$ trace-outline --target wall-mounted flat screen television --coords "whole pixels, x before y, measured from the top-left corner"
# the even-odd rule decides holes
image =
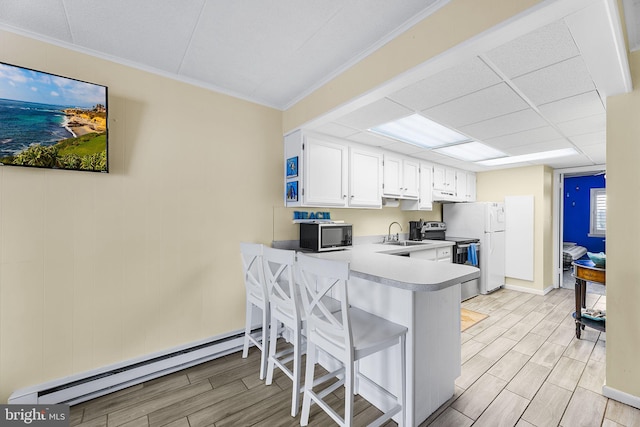
[[[108,172],[108,129],[107,86],[77,80],[0,62],[0,164],[5,165],[103,172]]]

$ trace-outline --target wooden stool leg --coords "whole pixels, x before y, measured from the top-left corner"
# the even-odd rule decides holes
[[[575,296],[575,314],[576,334],[576,338],[580,340],[581,334],[581,322],[580,324],[581,316],[582,301],[581,288],[581,280],[576,277],[574,294]]]

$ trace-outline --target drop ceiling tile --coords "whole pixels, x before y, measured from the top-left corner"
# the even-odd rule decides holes
[[[496,84],[503,80],[479,58],[475,58],[436,74],[400,90],[392,94],[389,98],[416,111],[423,110]]]
[[[479,141],[497,137],[521,132],[547,126],[549,124],[532,109],[527,109],[463,127],[458,130]]]
[[[487,58],[511,79],[579,55],[579,51],[567,26],[562,20],[555,22],[509,42],[487,53]]]
[[[4,1],[0,2],[0,23],[4,23],[15,28],[20,28],[38,34],[43,34],[55,39],[69,43],[73,41],[62,0],[51,0],[43,2],[39,2],[37,6],[39,13],[34,13],[35,4],[27,5],[22,1]],[[89,19],[92,23],[95,27],[95,23]]]
[[[328,135],[344,138],[357,134],[360,131],[334,122],[331,122],[312,129],[311,130]]]
[[[436,0],[409,0],[393,5],[384,0],[354,0],[346,2],[339,0],[328,0],[320,2],[293,2],[289,0],[275,3],[262,2],[262,9],[280,9],[275,17],[263,17],[253,12],[248,12],[258,16],[261,25],[268,27],[263,31],[256,31],[253,26],[248,27],[258,37],[275,32],[273,26],[281,26],[278,31],[283,42],[269,42],[265,49],[263,46],[258,54],[262,61],[251,60],[247,63],[254,67],[260,63],[262,79],[254,92],[262,98],[278,99],[278,105],[290,105],[291,101],[322,83],[363,55],[377,42],[395,31],[402,24],[416,17],[436,3]],[[284,45],[294,46],[295,50],[285,51],[288,55],[280,60],[273,60]],[[228,2],[246,4],[252,8],[256,8],[254,2]],[[291,8],[301,12],[291,17]],[[234,24],[243,21],[241,16]],[[292,25],[296,26],[294,31],[289,30]],[[245,49],[245,45],[238,48]]]
[[[181,66],[180,73],[184,76],[204,81],[213,82],[233,93],[242,93],[246,96],[256,96],[256,92],[263,83],[266,77],[275,73],[275,64],[282,65],[296,49],[318,29],[336,10],[336,4],[328,1],[325,8],[311,7],[312,16],[302,21],[299,8],[290,8],[283,3],[274,3],[269,6],[248,2],[207,2],[200,17],[197,28],[193,35]],[[292,87],[298,83],[299,73],[296,71],[281,73],[291,77]],[[260,67],[260,72],[256,73],[256,67]]]
[[[493,147],[501,150],[524,145],[560,139],[562,136],[556,129],[550,126],[547,126],[525,131],[488,139],[484,140],[483,142]]]
[[[561,62],[524,75],[513,80],[513,82],[533,104],[539,106],[544,104],[595,90],[595,86],[583,60],[581,57],[575,57]]]
[[[554,159],[548,159],[544,161],[537,162],[537,164],[544,164],[549,166],[555,169],[576,167],[592,165],[596,164],[601,162],[595,162],[587,156],[582,154],[575,155]]]
[[[486,171],[492,169],[488,167],[476,164],[477,163],[467,163],[463,169],[473,172],[481,172]]]
[[[452,127],[457,129],[461,127],[486,120],[518,111],[528,108],[528,104],[519,96],[505,83],[502,83],[486,88],[423,111],[424,114],[435,121]]]
[[[386,98],[380,100],[359,109],[336,120],[340,124],[358,129],[363,130],[407,116],[414,112]]]
[[[405,23],[436,9],[434,1],[409,0],[396,5],[382,0],[357,0],[346,2],[339,0],[328,0],[320,2],[296,2],[290,0],[281,2],[231,1],[208,1],[186,55],[181,73],[189,77],[215,83],[233,93],[239,93],[280,108],[286,107],[351,64]]]
[[[68,0],[67,12],[74,43],[87,48],[172,73],[178,72],[205,0],[183,2],[179,0],[170,0],[154,3],[152,8],[146,2],[133,2],[125,0],[111,0],[107,2]],[[96,19],[99,20],[99,31],[96,31]]]
[[[397,141],[374,134],[366,131],[363,131],[356,134],[349,136],[347,139],[351,141],[359,143],[376,147],[380,147],[387,146],[391,144],[396,143]]]
[[[413,155],[417,153],[425,152],[425,149],[405,143],[400,142],[396,142],[391,144],[383,146],[385,150],[389,150],[394,152],[409,155]]]
[[[589,146],[598,145],[606,145],[606,131],[592,133],[573,136],[569,138],[577,147],[584,148]]]
[[[442,163],[443,160],[450,160],[451,158],[442,155],[437,153],[430,150],[425,150],[425,151],[418,153],[417,152],[414,156],[420,159],[431,162],[438,163]]]
[[[539,106],[539,110],[542,115],[553,123],[563,122],[599,114],[605,114],[605,110],[600,97],[596,91],[593,91]]]
[[[592,145],[585,147],[581,148],[585,155],[592,159],[595,163],[599,163],[606,164],[606,144],[599,144],[597,145]]]
[[[599,115],[591,116],[565,122],[558,123],[557,126],[563,133],[565,135],[569,137],[603,131],[606,131],[606,114],[601,114]]]
[[[440,160],[437,161],[437,163],[441,164],[455,168],[464,169],[466,169],[468,164],[472,164],[472,162],[467,162],[452,158],[452,157],[445,156],[443,155]]]
[[[573,147],[571,143],[564,139],[556,140],[514,147],[507,150],[509,155],[515,156],[516,155],[521,155],[555,150],[560,149]]]

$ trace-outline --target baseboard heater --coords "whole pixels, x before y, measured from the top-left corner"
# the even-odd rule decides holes
[[[219,336],[169,350],[102,368],[21,389],[12,393],[8,400],[8,404],[54,404],[63,403],[72,405],[96,398],[134,385],[200,364],[238,351],[242,348],[244,331]]]

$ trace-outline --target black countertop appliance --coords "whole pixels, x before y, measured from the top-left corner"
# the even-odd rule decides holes
[[[409,240],[419,241],[422,240],[422,228],[423,224],[424,224],[422,220],[418,220],[420,221],[409,221]]]

